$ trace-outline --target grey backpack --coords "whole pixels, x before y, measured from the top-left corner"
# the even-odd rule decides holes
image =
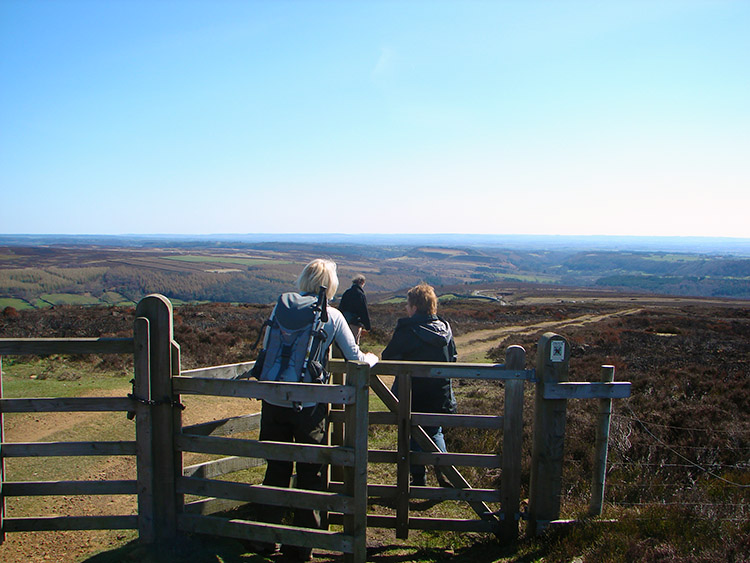
[[[262,381],[309,382],[327,383],[328,376],[323,367],[324,343],[327,337],[323,326],[327,320],[326,299],[325,287],[321,287],[320,295],[303,295],[292,292],[281,294],[272,315],[265,323],[267,336],[265,345],[260,354],[252,371],[252,375]]]

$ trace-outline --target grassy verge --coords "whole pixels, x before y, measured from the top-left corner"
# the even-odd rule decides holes
[[[2,375],[3,395],[7,398],[42,397],[72,397],[88,395],[103,391],[127,388],[132,374],[125,371],[116,373],[99,371],[91,362],[83,362],[67,356],[55,356],[18,359],[14,357],[2,357]]]

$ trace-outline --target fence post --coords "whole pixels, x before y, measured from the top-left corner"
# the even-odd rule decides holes
[[[173,414],[172,395],[172,355],[173,319],[171,302],[163,295],[153,294],[143,298],[136,307],[136,318],[142,317],[148,319],[149,331],[149,364],[151,400],[151,431],[152,447],[151,451],[153,482],[152,486],[153,498],[153,525],[155,542],[160,543],[174,539],[177,532],[177,504],[176,497]]]
[[[352,514],[344,515],[344,533],[353,537],[353,552],[345,554],[344,559],[345,563],[364,563],[367,559],[366,546],[368,490],[367,490],[369,410],[369,365],[362,362],[349,365],[349,372],[347,376],[347,384],[355,386],[355,402],[345,406],[346,429],[344,446],[354,449],[354,467],[346,467],[344,481],[347,495],[353,497],[354,510]]]
[[[178,515],[184,511],[184,494],[176,493],[176,484],[178,479],[183,477],[184,470],[183,463],[183,452],[172,446],[172,450],[174,461],[174,473],[175,493],[174,500]],[[173,436],[182,432],[182,413],[183,407],[181,403],[180,395],[175,395],[171,392],[172,386],[170,377],[170,395],[177,407],[171,408]],[[179,344],[170,338],[171,376],[180,376],[181,372],[181,362],[180,357],[181,349]]]
[[[398,379],[398,424],[397,455],[398,459],[397,470],[396,524],[396,537],[400,539],[408,539],[409,529],[410,466],[411,434],[412,434],[411,417],[412,379],[411,372],[397,375]]]
[[[611,398],[602,398],[599,402],[593,472],[592,479],[591,499],[589,509],[589,516],[600,516],[602,512],[604,493],[610,424],[613,402]],[[601,370],[601,382],[610,383],[614,381],[615,367],[611,365],[602,365]]]
[[[520,379],[505,380],[505,389],[503,423],[502,467],[501,489],[502,509],[502,521],[500,525],[500,539],[505,542],[513,542],[517,540],[518,534],[518,523],[520,503],[523,414],[524,381]],[[525,369],[526,354],[523,347],[515,345],[507,347],[505,355],[506,369],[519,370]]]
[[[149,323],[148,319],[144,317],[137,317],[134,324],[134,371],[133,394],[137,401],[134,406],[136,439],[137,491],[139,539],[145,543],[153,543],[155,538],[154,521],[152,438],[152,430],[151,411],[148,403],[151,399],[149,370],[150,366]]]
[[[538,342],[536,369],[537,380],[535,394],[535,412],[533,432],[532,459],[529,496],[529,520],[530,534],[534,535],[543,531],[550,522],[559,518],[562,486],[562,470],[567,399],[544,399],[544,385],[567,381],[568,375],[570,351],[568,343],[563,337],[550,332],[543,335]]]

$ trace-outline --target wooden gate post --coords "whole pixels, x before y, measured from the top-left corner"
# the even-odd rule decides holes
[[[409,507],[410,485],[410,457],[412,428],[411,423],[412,379],[411,372],[398,376],[398,410],[397,467],[396,525],[395,530],[397,539],[407,539],[409,531]]]
[[[559,519],[562,483],[562,470],[567,399],[544,399],[545,385],[568,381],[570,350],[567,340],[555,333],[545,333],[538,342],[536,369],[537,380],[535,395],[535,411],[529,497],[529,531],[532,536],[543,531],[551,521]]]
[[[344,562],[349,563],[364,563],[367,558],[366,546],[367,518],[367,468],[369,417],[369,365],[363,362],[350,363],[346,382],[355,387],[355,400],[353,404],[346,405],[345,414],[346,421],[345,446],[354,450],[355,460],[354,467],[345,467],[345,493],[353,498],[354,510],[353,514],[344,515],[344,533],[352,536],[353,552],[344,554]]]
[[[173,355],[173,314],[171,302],[163,295],[153,294],[143,298],[136,307],[136,318],[144,318],[148,320],[149,336],[149,358],[151,417],[151,431],[152,447],[151,452],[153,483],[152,487],[154,540],[158,543],[174,539],[177,532],[177,501],[175,475],[173,399],[171,378],[173,371],[172,365]]]
[[[499,538],[504,542],[515,542],[518,537],[518,520],[520,516],[521,463],[522,445],[524,380],[520,379],[505,380],[505,387],[503,425],[502,466],[501,490],[502,508]],[[518,370],[525,370],[526,354],[524,348],[520,346],[514,345],[507,347],[505,355],[505,364],[507,369]]]
[[[612,398],[600,398],[599,404],[592,481],[591,498],[589,509],[589,516],[600,516],[602,512],[604,494],[610,423],[612,410]],[[602,365],[601,370],[601,382],[610,383],[614,382],[615,367],[611,365]]]
[[[137,317],[134,326],[134,370],[133,393],[132,398],[136,400],[133,413],[135,416],[137,492],[139,539],[145,543],[153,543],[155,538],[154,520],[153,477],[154,466],[152,456],[153,447],[151,411],[149,403],[151,398],[150,391],[150,365],[149,320],[144,317]]]

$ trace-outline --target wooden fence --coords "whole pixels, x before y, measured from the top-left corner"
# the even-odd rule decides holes
[[[539,342],[535,369],[525,369],[525,351],[519,346],[508,347],[504,364],[451,364],[382,361],[370,369],[366,364],[332,359],[333,385],[258,382],[240,378],[254,362],[180,372],[180,348],[173,338],[172,305],[164,296],[150,295],[137,304],[133,339],[0,339],[0,355],[134,353],[134,393],[118,398],[2,399],[2,375],[0,371],[0,534],[15,531],[95,529],[137,529],[144,543],[171,541],[181,532],[196,532],[325,549],[344,553],[347,561],[366,561],[366,527],[392,528],[401,539],[414,529],[492,532],[505,542],[517,539],[519,517],[528,518],[530,533],[538,533],[559,520],[566,405],[570,398],[600,398],[591,513],[601,513],[611,399],[629,396],[630,383],[613,383],[614,368],[602,367],[602,383],[568,383],[569,344],[562,336],[547,332]],[[331,405],[331,438],[328,446],[264,442],[239,436],[258,427],[258,413],[189,426],[182,426],[182,394],[310,401]],[[5,442],[2,438],[3,412],[123,411],[136,415],[136,441],[27,444]],[[116,481],[6,482],[3,460],[15,457],[38,457],[60,455],[136,455],[135,479]],[[411,377],[467,378],[504,384],[504,412],[481,415],[447,415],[410,412]],[[6,498],[50,494],[137,494],[138,515],[6,518]],[[227,480],[229,474],[263,463],[265,459],[294,460],[326,464],[334,469],[327,491],[283,489]],[[221,517],[216,514],[246,502],[321,510],[340,531],[309,529]],[[440,452],[422,427],[442,426],[503,430],[497,454]],[[525,383],[535,384],[535,414],[528,512],[520,512],[522,421]],[[467,519],[420,518],[409,513],[411,499],[466,501],[476,515]],[[453,488],[409,486],[409,464],[439,465]],[[501,469],[500,489],[473,489],[458,469],[467,466]],[[396,425],[398,437],[396,450],[368,450],[368,425]],[[396,483],[368,483],[368,462],[396,464]],[[368,498],[390,498],[395,504],[395,516],[368,514]],[[219,459],[183,468],[183,451],[211,454]],[[401,402],[391,393],[381,376],[398,376]],[[370,390],[380,398],[387,411],[369,412]],[[410,436],[420,444],[421,453],[410,450]],[[186,494],[197,499],[186,502]]]
[[[13,497],[51,495],[133,495],[138,493],[137,479],[110,481],[7,482],[5,478],[5,459],[22,457],[138,455],[137,441],[26,443],[5,443],[3,432],[3,415],[7,413],[38,412],[64,412],[121,411],[124,415],[133,408],[133,401],[127,397],[2,399],[2,367],[0,363],[0,543],[4,538],[6,532],[56,530],[133,529],[138,528],[138,517],[133,515],[96,516],[86,515],[59,517],[43,516],[6,518],[6,498]],[[0,340],[0,355],[91,354],[133,354],[134,339],[77,338],[73,339],[40,339]],[[148,418],[148,411],[141,418]]]

